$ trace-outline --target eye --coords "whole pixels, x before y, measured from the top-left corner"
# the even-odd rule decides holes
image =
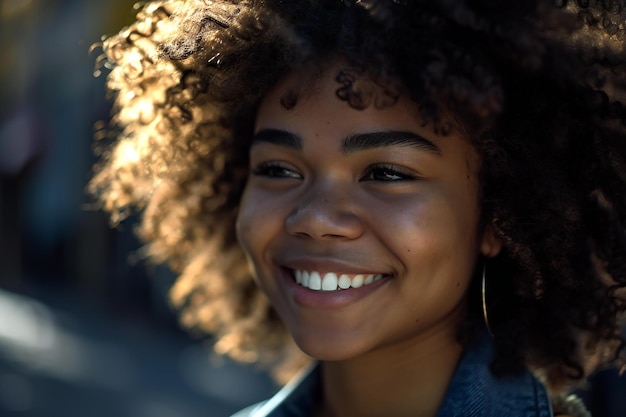
[[[412,181],[420,179],[420,177],[406,170],[390,164],[376,164],[369,167],[368,168],[362,177],[360,181],[378,181],[387,182],[408,181]]]
[[[271,161],[259,164],[256,168],[252,169],[252,174],[256,176],[271,178],[283,178],[298,179],[302,179],[302,176],[298,173],[285,164],[278,162]]]

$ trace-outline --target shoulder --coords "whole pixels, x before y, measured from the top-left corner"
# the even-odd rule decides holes
[[[532,373],[527,370],[515,375],[497,376],[492,373],[489,366],[493,356],[493,341],[488,335],[484,335],[481,339],[467,348],[459,364],[450,384],[438,417],[459,416],[467,415],[468,409],[486,416],[493,417],[549,417],[553,415],[549,396],[545,387]]]

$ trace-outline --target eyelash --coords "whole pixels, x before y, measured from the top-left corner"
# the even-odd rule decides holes
[[[375,181],[386,182],[409,181],[413,181],[421,179],[419,176],[407,173],[405,170],[399,169],[395,166],[390,164],[379,163],[371,166],[366,170],[360,181]],[[275,178],[302,179],[302,176],[288,167],[278,162],[271,161],[261,164],[252,170],[253,175],[262,177]]]
[[[301,179],[302,176],[283,164],[276,162],[267,162],[261,164],[255,168],[251,171],[253,175],[258,176],[272,178],[286,178]]]
[[[360,181],[377,181],[386,182],[409,181],[414,181],[421,179],[417,175],[408,173],[404,170],[400,169],[394,165],[380,163],[369,166]],[[382,174],[386,177],[385,179],[375,178],[375,174]]]

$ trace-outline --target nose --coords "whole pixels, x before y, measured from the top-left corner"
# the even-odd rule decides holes
[[[355,209],[354,199],[346,192],[333,184],[317,187],[311,187],[299,200],[294,209],[290,212],[285,221],[286,232],[291,235],[304,238],[324,240],[347,240],[359,238],[364,233],[364,224]]]

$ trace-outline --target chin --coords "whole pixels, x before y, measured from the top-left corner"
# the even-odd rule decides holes
[[[345,331],[343,334],[328,334],[328,332],[321,334],[318,332],[307,332],[300,331],[292,335],[297,346],[307,355],[315,359],[325,361],[340,361],[350,359],[358,356],[368,350],[361,344],[354,343],[357,339],[353,337],[346,337]]]
[[[343,349],[333,346],[309,345],[297,344],[302,351],[307,355],[319,361],[342,361],[351,359],[357,357],[359,352],[357,350],[349,349]]]

